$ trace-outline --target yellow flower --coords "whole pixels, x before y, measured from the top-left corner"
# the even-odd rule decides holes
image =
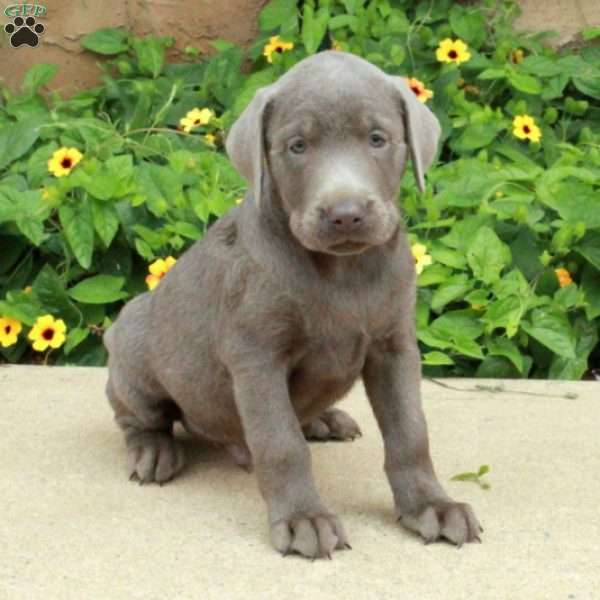
[[[42,352],[49,347],[54,348],[58,348],[63,345],[66,339],[66,325],[62,319],[55,320],[52,315],[48,314],[38,318],[27,337],[33,342],[32,346],[34,350]]]
[[[524,57],[524,52],[522,49],[518,48],[519,49],[512,50],[510,54],[510,59],[513,64],[519,64],[523,61]]]
[[[200,109],[196,108],[188,112],[185,117],[180,120],[180,125],[183,130],[188,133],[194,128],[199,126],[208,124],[215,115],[211,109],[205,108]]]
[[[535,143],[539,143],[541,136],[541,132],[539,128],[535,123],[534,119],[530,115],[522,115],[516,116],[513,121],[513,134],[520,139],[528,139]]]
[[[468,50],[468,46],[460,39],[453,40],[447,37],[446,39],[442,40],[436,51],[436,57],[439,62],[443,62],[460,64],[469,60],[471,56]]]
[[[22,325],[20,321],[7,317],[0,317],[0,345],[5,348],[13,345],[17,342],[17,338],[22,329]]]
[[[290,42],[285,42],[278,36],[274,36],[269,39],[269,43],[264,46],[263,54],[266,58],[269,63],[273,62],[272,56],[274,52],[281,53],[293,49],[294,44]]]
[[[176,259],[170,256],[165,259],[159,259],[157,260],[149,266],[149,274],[145,280],[150,290],[153,290],[172,267],[176,263]]]
[[[239,205],[243,202],[244,198],[242,197],[235,199],[235,204],[238,205]]]
[[[341,51],[342,49],[340,42],[334,39],[331,42],[331,50],[337,51]]]
[[[573,283],[569,271],[563,268],[554,269],[561,288]]]
[[[57,177],[67,176],[76,165],[82,160],[83,156],[78,149],[62,147],[54,152],[52,156],[47,162],[48,170]],[[44,199],[47,198],[43,195]]]
[[[420,101],[424,103],[434,95],[433,91],[426,88],[424,83],[419,80],[415,78],[406,78],[406,81],[411,90],[412,90]]]
[[[216,141],[216,137],[214,134],[208,133],[204,135],[204,140],[210,145],[214,146]]]
[[[418,243],[412,245],[411,249],[415,262],[415,269],[418,275],[423,271],[424,267],[430,265],[432,262],[432,257],[427,254],[427,249],[425,245]]]
[[[27,286],[22,290],[26,293],[31,293],[32,291],[32,286]]]

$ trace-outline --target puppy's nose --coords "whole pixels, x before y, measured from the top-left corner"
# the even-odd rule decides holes
[[[348,233],[353,232],[361,228],[364,223],[366,212],[365,204],[356,200],[349,199],[338,202],[328,209],[325,210],[325,217],[332,228],[341,233]]]

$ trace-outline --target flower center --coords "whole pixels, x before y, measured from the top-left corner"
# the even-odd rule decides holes
[[[280,47],[276,47],[275,50],[276,52],[281,53],[283,52],[283,48],[279,46]]]
[[[49,341],[52,340],[52,339],[54,335],[54,330],[51,328],[47,328],[42,332],[42,336],[44,339]]]
[[[523,128],[524,133],[529,134],[531,131],[530,127],[528,125],[524,125]]]
[[[5,332],[6,334],[10,334],[11,330],[11,326],[10,325],[6,325],[8,326],[5,326]]]
[[[421,89],[417,86],[411,86],[411,90],[417,95],[420,95],[421,93]]]
[[[458,53],[455,51],[457,50],[450,50],[448,54],[448,57],[452,59],[454,59],[458,58]]]
[[[194,122],[195,125],[198,125],[200,123],[200,119],[196,119]]]
[[[61,166],[66,169],[70,169],[72,165],[72,161],[71,158],[67,157],[65,157],[61,162]]]

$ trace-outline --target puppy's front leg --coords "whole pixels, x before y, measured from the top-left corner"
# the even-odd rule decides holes
[[[310,451],[289,397],[285,366],[276,367],[269,361],[258,361],[232,369],[235,399],[243,426],[247,444],[251,452],[260,490],[268,508],[271,540],[276,549],[284,554],[294,551],[311,558],[329,556],[332,550],[347,546],[347,539],[339,519],[325,508],[316,489],[311,469]]]
[[[480,526],[469,504],[455,502],[447,496],[436,477],[430,455],[427,428],[420,397],[421,369],[419,351],[412,331],[405,335],[397,335],[382,343],[374,345],[369,351],[363,373],[363,378],[372,408],[383,436],[385,455],[384,467],[393,492],[397,513],[405,526],[418,533],[428,542],[443,537],[460,546],[466,542],[479,541]]]

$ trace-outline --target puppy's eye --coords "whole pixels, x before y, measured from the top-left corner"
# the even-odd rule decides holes
[[[306,144],[303,140],[299,139],[297,139],[290,145],[289,150],[294,154],[302,154],[305,152],[306,148]]]
[[[370,133],[369,138],[369,142],[372,147],[379,148],[383,147],[387,142],[383,135],[376,131]]]

